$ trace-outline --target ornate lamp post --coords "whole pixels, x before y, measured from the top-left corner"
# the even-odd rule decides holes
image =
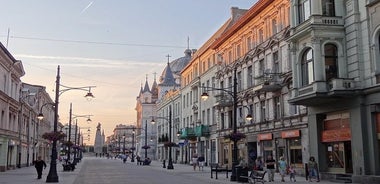
[[[164,117],[156,117],[154,118],[160,119],[164,119],[168,121],[169,125],[169,142],[172,143],[172,127],[173,129],[172,124],[172,110],[170,105],[169,108],[169,116],[168,118]],[[169,159],[167,169],[174,169],[172,158],[172,145],[170,145],[169,148]],[[152,124],[156,123],[155,122],[153,118],[152,120]]]
[[[123,155],[125,155],[125,138],[126,140],[125,132],[122,137],[123,139]]]
[[[81,90],[88,91],[86,95],[84,96],[89,99],[94,98],[93,94],[91,92],[91,88],[97,87],[96,86],[76,87],[70,87],[64,86],[60,84],[60,66],[57,67],[56,86],[55,93],[54,114],[54,132],[57,133],[58,119],[58,112],[59,96],[64,92],[71,90]],[[57,167],[57,161],[56,163],[57,155],[57,140],[54,140],[52,146],[52,150],[50,167],[48,175],[46,181],[47,183],[58,182]],[[60,86],[64,87],[66,89],[61,90],[60,91]]]
[[[223,91],[232,96],[233,100],[233,134],[237,134],[237,117],[236,119],[237,111],[237,78],[236,74],[237,70],[236,66],[233,71],[233,89],[234,90],[230,91],[230,88],[223,88],[205,87],[201,87],[206,89],[206,91],[211,91],[216,90]],[[237,144],[238,140],[237,139],[233,139],[233,143],[232,160],[232,168],[231,181],[237,181],[236,175],[237,177],[236,169],[235,169],[238,164],[238,149]],[[207,99],[209,95],[208,96],[207,92],[203,92],[201,96],[202,99],[205,100]],[[246,119],[252,119],[252,115],[247,115]]]
[[[131,152],[132,150],[131,162],[134,162],[134,156],[135,144],[134,146],[135,142],[135,138],[134,140],[135,135],[135,131],[133,128],[132,135],[132,147]]]

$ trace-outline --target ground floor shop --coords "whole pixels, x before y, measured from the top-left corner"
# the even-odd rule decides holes
[[[343,174],[352,177],[352,182],[358,182],[369,181],[368,178],[379,178],[380,172],[380,100],[377,104],[375,99],[370,100],[363,98],[353,98],[352,100],[322,106],[324,107],[310,107],[309,113],[310,139],[310,145],[316,145],[311,147],[310,154],[316,156],[322,177],[332,178]]]

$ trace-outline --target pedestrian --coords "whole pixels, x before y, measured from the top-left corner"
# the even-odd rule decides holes
[[[260,157],[259,155],[255,161],[255,165],[254,170],[263,171],[264,165],[261,155]]]
[[[198,162],[199,171],[200,171],[202,167],[202,171],[203,171],[205,160],[204,156],[202,155],[200,155],[197,160]]]
[[[193,171],[194,170],[195,171],[198,164],[198,157],[195,153],[192,158]]]
[[[308,178],[311,183],[313,178],[318,182],[319,182],[319,178],[318,165],[316,162],[314,157],[312,155],[309,159],[308,166],[309,176]]]
[[[281,156],[279,162],[278,161],[278,166],[279,172],[281,176],[281,182],[285,182],[284,178],[287,173],[287,165],[286,161],[285,161],[283,156]]]
[[[290,181],[296,182],[296,178],[295,177],[296,171],[294,165],[290,165],[289,170],[290,177]]]
[[[34,161],[34,165],[36,169],[38,175],[37,179],[41,179],[42,175],[43,168],[47,168],[45,167],[47,166],[44,160],[43,161],[40,155],[39,157],[38,155],[37,160]]]
[[[274,181],[275,164],[275,161],[272,156],[273,155],[268,155],[266,161],[265,161],[268,174],[268,180],[269,182]]]

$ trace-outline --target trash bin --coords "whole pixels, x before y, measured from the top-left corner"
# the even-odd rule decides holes
[[[246,167],[239,166],[235,166],[236,177],[236,181],[241,182],[248,182],[248,168]],[[241,176],[245,176],[246,177],[241,177]]]

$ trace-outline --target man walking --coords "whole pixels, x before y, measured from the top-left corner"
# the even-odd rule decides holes
[[[44,167],[45,169],[47,165],[46,164],[44,160],[42,160],[41,156],[38,156],[37,160],[35,161],[34,162],[35,167],[38,175],[38,178],[36,179],[41,179],[42,175],[42,171]]]

